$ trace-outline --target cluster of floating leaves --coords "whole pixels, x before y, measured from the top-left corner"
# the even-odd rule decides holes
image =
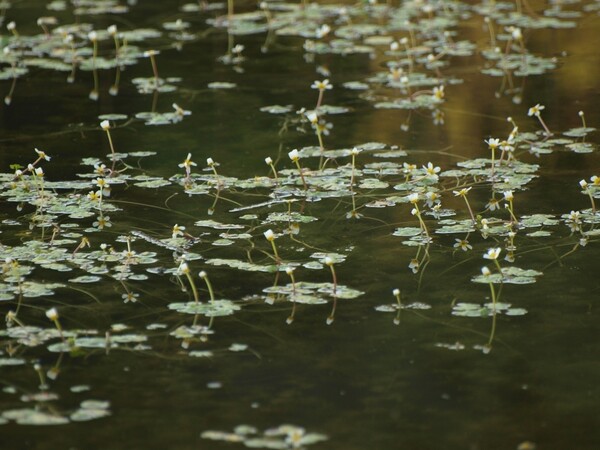
[[[201,437],[204,439],[234,443],[240,443],[249,448],[280,449],[300,449],[313,444],[324,441],[328,439],[326,435],[312,432],[307,432],[303,427],[287,424],[276,427],[267,429],[262,432],[253,426],[247,425],[237,425],[232,432],[217,431],[211,430],[202,432]]]

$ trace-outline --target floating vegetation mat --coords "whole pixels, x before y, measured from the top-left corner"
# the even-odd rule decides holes
[[[0,425],[63,425],[119,417],[117,397],[102,401],[109,391],[69,377],[69,368],[128,357],[133,361],[159,358],[208,371],[237,361],[278,359],[256,334],[293,341],[285,351],[295,355],[308,326],[325,325],[323,347],[335,348],[339,331],[366,318],[391,334],[423,325],[418,347],[449,359],[451,351],[468,350],[478,359],[509,347],[500,336],[540,318],[544,308],[540,285],[550,289],[564,265],[599,262],[594,253],[600,234],[600,179],[596,128],[586,122],[586,111],[571,110],[580,98],[559,105],[524,89],[572,62],[566,49],[545,47],[538,41],[576,28],[600,9],[594,1],[577,10],[570,1],[541,7],[520,2],[409,2],[308,3],[262,2],[258,5],[210,2],[170,5],[162,22],[136,2],[53,1],[45,4],[36,26],[15,21],[27,6],[1,2],[5,29],[0,56],[0,79],[4,93],[4,155],[0,169],[1,255],[0,304],[6,323],[0,331],[0,361],[5,398],[0,404]],[[326,422],[316,433],[292,424],[265,430],[242,424],[230,431],[197,430],[202,439],[270,449],[325,448],[335,439]],[[475,78],[493,89],[474,93],[497,124],[470,130],[456,145],[447,122],[471,112],[459,110],[462,96]],[[61,91],[60,115],[47,111],[42,133],[35,128],[11,129],[11,114],[37,109],[23,85],[40,83],[40,94]],[[556,188],[551,173],[557,160],[573,164]],[[220,379],[205,383],[211,392],[224,388]],[[277,403],[268,421],[289,411]],[[319,75],[307,75],[299,57]],[[385,379],[381,386],[395,386],[396,380]],[[207,119],[217,131],[205,133]],[[550,205],[547,197],[566,194]],[[335,361],[322,363],[329,374]],[[62,149],[77,146],[78,155]],[[527,441],[517,448],[536,448]]]

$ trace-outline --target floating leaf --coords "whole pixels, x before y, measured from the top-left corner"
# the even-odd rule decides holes
[[[189,314],[200,314],[209,317],[226,316],[231,315],[235,312],[241,309],[241,307],[229,300],[217,300],[207,303],[194,302],[180,303],[170,303],[168,306],[169,309],[182,313]]]

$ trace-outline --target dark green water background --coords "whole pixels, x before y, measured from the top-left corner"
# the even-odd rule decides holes
[[[289,422],[328,435],[329,440],[313,447],[332,450],[441,449],[479,450],[516,449],[521,442],[532,441],[541,449],[600,449],[598,304],[600,293],[598,244],[594,241],[557,263],[555,255],[567,252],[575,243],[564,226],[549,242],[523,238],[516,264],[545,272],[536,284],[504,287],[503,300],[529,310],[523,317],[499,316],[493,350],[487,355],[471,347],[486,344],[492,320],[451,316],[452,301],[484,302],[490,294],[487,286],[469,282],[483,264],[482,253],[493,244],[473,236],[471,254],[453,253],[454,236],[436,236],[422,281],[406,267],[416,251],[391,234],[396,226],[416,224],[405,206],[363,211],[370,217],[353,222],[344,218],[350,205],[330,200],[307,205],[305,212],[321,220],[301,227],[301,240],[335,252],[353,246],[346,262],[336,266],[340,282],[366,293],[354,300],[340,301],[334,325],[324,323],[331,305],[300,307],[293,325],[285,325],[291,304],[252,302],[235,315],[215,320],[215,334],[203,348],[216,351],[211,359],[193,359],[180,354],[179,342],[167,336],[152,339],[152,352],[96,352],[83,357],[64,357],[59,378],[50,385],[59,409],[68,409],[80,401],[68,388],[81,384],[91,385],[90,397],[111,401],[109,418],[54,427],[19,426],[12,423],[0,426],[1,449],[218,449],[244,446],[200,439],[201,432],[209,429],[230,430],[243,422],[263,429]],[[507,135],[506,116],[512,115],[526,131],[539,127],[526,113],[529,105],[545,104],[544,118],[554,131],[579,126],[578,110],[584,110],[589,125],[599,127],[600,19],[589,11],[575,29],[531,31],[527,46],[532,52],[560,58],[557,70],[525,79],[521,105],[512,103],[510,95],[494,96],[501,80],[479,74],[483,62],[478,56],[456,59],[446,71],[465,82],[446,88],[445,125],[433,126],[429,111],[414,113],[409,132],[400,130],[407,113],[375,109],[356,92],[342,88],[342,82],[362,79],[381,68],[383,57],[317,55],[315,64],[304,61],[301,38],[280,37],[266,54],[260,50],[265,34],[235,38],[246,47],[242,74],[216,60],[227,50],[227,36],[223,28],[176,51],[166,37],[147,43],[147,48],[161,48],[158,60],[160,76],[182,77],[178,91],[157,96],[157,111],[169,111],[173,102],[194,113],[177,125],[149,127],[138,121],[112,132],[118,151],[156,151],[157,155],[143,160],[142,167],[150,174],[167,177],[180,172],[178,165],[190,151],[201,167],[207,156],[220,162],[219,173],[239,177],[269,174],[263,159],[282,148],[279,167],[291,168],[287,151],[316,143],[315,136],[294,131],[278,136],[282,117],[260,112],[258,108],[273,104],[313,107],[317,96],[309,84],[323,77],[314,71],[317,63],[328,66],[335,89],[326,93],[327,104],[351,107],[350,114],[330,117],[334,127],[325,144],[330,148],[345,148],[374,140],[409,150],[407,161],[450,168],[463,157],[488,157],[483,138]],[[90,102],[91,74],[79,72],[75,84],[66,84],[64,73],[36,70],[18,81],[12,105],[0,108],[0,165],[5,172],[13,162],[28,163],[36,146],[54,157],[45,167],[48,180],[74,179],[81,157],[105,155],[110,151],[97,117],[110,112],[132,116],[152,107],[152,95],[139,95],[129,80],[137,76],[151,76],[150,63],[144,60],[123,72],[119,96],[107,95],[114,72],[100,71],[100,101]],[[121,322],[142,333],[149,322],[167,323],[170,330],[190,319],[166,309],[170,301],[187,301],[190,297],[163,276],[135,285],[141,302],[123,305],[118,282],[108,281],[86,288],[101,300],[97,304],[81,291],[62,289],[52,298],[34,300],[29,322],[47,326],[42,310],[59,305],[64,327],[104,329]],[[193,221],[205,219],[213,197],[185,195],[178,185],[153,191],[118,186],[111,197],[124,211],[110,214],[114,225],[106,234],[106,241],[134,229],[167,237],[175,222],[194,230]],[[540,164],[539,178],[517,195],[517,211],[559,214],[589,207],[588,199],[579,192],[578,180],[600,173],[598,154],[558,153],[522,159]],[[205,30],[207,14],[183,14],[177,1],[141,2],[123,16],[83,17],[99,29],[116,22],[120,27],[154,27],[177,18],[191,21],[193,31]],[[205,266],[197,260],[192,269],[208,271],[219,297],[237,300],[259,293],[273,282],[273,276]],[[43,2],[18,2],[6,13],[24,35],[36,33],[35,18],[46,13]],[[392,324],[393,314],[376,312],[375,306],[394,301],[391,291],[401,287],[406,302],[421,301],[433,307],[423,312],[403,311],[401,325]],[[30,364],[0,369],[0,382],[35,392],[38,379]],[[481,44],[487,38],[480,21],[470,20],[458,29],[461,35]],[[50,367],[57,356],[40,349],[22,349],[20,356]],[[328,271],[297,271],[298,280],[329,281]],[[232,222],[231,204],[221,201],[211,219]],[[487,200],[487,189],[474,189],[470,199],[480,211]],[[196,250],[207,257],[239,252],[202,245]],[[18,396],[1,393],[0,410],[19,407]],[[230,81],[238,85],[233,90],[207,90],[210,81]],[[2,243],[28,239],[3,226]],[[242,193],[229,197],[248,205],[266,199]],[[247,344],[252,350],[234,354],[225,350],[234,342]],[[434,344],[462,342],[466,349],[452,352]],[[1,204],[2,218],[16,218],[14,205]],[[294,245],[282,239],[277,241],[283,255]],[[268,251],[260,230],[255,232],[257,245]],[[459,201],[446,194],[448,206],[462,208]],[[155,250],[143,242],[135,242],[136,250]],[[222,382],[220,390],[206,387],[210,382]],[[74,20],[66,13],[56,15],[64,22]],[[0,89],[7,92],[11,81],[3,81]],[[56,274],[36,272],[36,276],[51,278]],[[163,263],[172,266],[166,253]]]

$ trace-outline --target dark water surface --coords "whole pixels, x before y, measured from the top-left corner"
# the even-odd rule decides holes
[[[396,59],[383,35],[397,40],[411,35],[387,19],[384,7],[347,4],[354,24],[377,24],[379,28],[344,42],[371,46],[369,53],[313,54],[302,47],[306,37],[263,32],[228,36],[226,27],[209,25],[206,20],[226,15],[226,7],[212,11],[183,12],[184,1],[138,2],[121,14],[73,14],[74,6],[66,2],[64,11],[47,11],[45,1],[18,2],[5,10],[2,43],[12,48],[24,68],[26,38],[39,35],[38,16],[57,16],[59,24],[86,23],[100,32],[115,23],[120,31],[153,28],[161,35],[131,44],[142,50],[160,49],[157,61],[160,78],[179,77],[172,92],[139,94],[131,80],[153,75],[149,59],[138,56],[121,73],[119,95],[108,95],[115,76],[115,67],[98,70],[99,99],[88,99],[94,83],[91,71],[78,70],[74,84],[65,81],[70,72],[33,67],[17,81],[11,104],[0,107],[2,185],[0,255],[32,269],[19,282],[64,283],[52,294],[19,296],[11,261],[3,265],[1,314],[16,310],[23,323],[55,334],[41,343],[28,340],[3,325],[1,336],[0,448],[5,449],[200,449],[241,448],[245,445],[201,438],[208,429],[230,432],[243,423],[263,431],[289,423],[326,436],[328,440],[295,447],[282,435],[261,445],[246,438],[246,445],[259,448],[386,449],[600,449],[599,414],[600,348],[597,305],[600,295],[598,240],[594,228],[600,220],[578,182],[600,174],[597,131],[571,140],[593,144],[590,153],[575,153],[558,141],[550,154],[533,155],[528,149],[545,143],[539,122],[526,114],[533,104],[545,104],[542,116],[556,137],[582,124],[578,112],[584,110],[588,128],[599,126],[600,26],[598,1],[563,5],[535,3],[523,8],[528,17],[540,19],[546,11],[577,11],[573,28],[522,26],[526,53],[553,60],[556,68],[526,76],[511,75],[510,81],[480,72],[495,65],[481,55],[491,44],[481,9],[488,4],[433,2],[433,17],[445,18],[444,7],[464,11],[428,31],[426,2],[391,5],[396,16],[408,15],[415,27],[419,59],[432,52],[447,64],[439,74],[416,60],[414,70],[440,82],[410,89],[412,93],[445,84],[444,100],[412,110],[375,108],[377,103],[410,97],[406,90],[388,85],[386,64]],[[94,171],[82,158],[98,158],[110,168],[110,148],[99,116],[119,113],[128,118],[110,122],[116,152],[156,152],[150,157],[125,159],[129,166],[104,202],[120,209],[106,212],[113,226],[90,231],[97,215],[76,219],[59,214],[42,228],[36,220],[36,200],[26,200],[20,210],[10,194],[14,163],[25,167],[35,160],[34,146],[53,157],[43,165],[46,182],[76,180]],[[287,152],[319,144],[316,135],[299,108],[314,109],[318,94],[310,84],[328,77],[335,88],[325,91],[324,104],[349,108],[344,114],[319,114],[334,126],[324,138],[325,150],[364,148],[357,158],[355,197],[360,219],[345,217],[351,211],[349,151],[326,167],[346,166],[344,195],[309,201]],[[530,182],[514,188],[515,216],[545,214],[557,222],[539,227],[516,226],[514,262],[506,261],[510,217],[507,210],[486,211],[494,183],[499,201],[506,189],[487,175],[445,176],[458,162],[491,156],[484,139],[506,139],[512,128],[506,116],[512,116],[522,133],[539,133],[518,143],[516,159],[539,166]],[[392,234],[399,227],[420,227],[405,196],[419,191],[419,207],[426,212],[424,193],[433,189],[456,215],[442,219],[469,220],[465,202],[452,191],[472,185],[468,198],[476,213],[506,227],[489,235],[479,226],[467,236],[472,249],[464,253],[453,245],[468,233],[439,234],[439,219],[424,215],[433,242],[426,245]],[[208,175],[205,158],[217,160],[219,177],[248,178],[273,176],[263,159],[271,155],[288,190],[291,211],[316,218],[291,239],[287,221],[266,223],[267,214],[288,212],[288,202],[231,212],[275,198],[273,180],[260,187],[227,184],[218,191],[216,179],[195,179],[195,186],[207,186],[207,194],[186,195],[180,164],[189,152],[197,164],[192,173]],[[182,255],[141,236],[168,240],[176,223],[199,241],[176,241],[197,256],[187,260],[204,303],[210,296],[198,272],[207,271],[218,299],[228,299],[241,308],[232,315],[210,319],[170,310],[168,303],[194,301],[186,275],[174,276]],[[298,305],[293,324],[285,324],[293,306],[287,295],[267,296],[262,289],[291,282],[283,267],[295,265],[295,282],[327,283],[332,281],[330,267],[312,268],[310,262],[325,262],[315,252],[345,255],[334,267],[339,284],[363,292],[354,299],[338,298],[334,323],[325,324],[334,303],[330,291],[317,295],[328,304]],[[484,265],[496,272],[494,262],[481,258],[488,248],[502,248],[499,265],[539,271],[530,284],[495,283],[500,300],[524,311],[509,315],[483,310],[481,318],[452,315],[457,303],[490,303],[490,286],[472,282]],[[104,243],[121,255],[129,235],[134,252],[155,252],[154,261],[131,268],[146,279],[116,280],[118,257],[94,284],[69,281],[101,265],[92,255]],[[54,225],[60,225],[69,273],[48,268],[15,250],[37,240],[39,255],[49,255]],[[337,31],[350,25],[343,15],[313,4],[310,31],[327,22],[333,31],[318,42],[335,42]],[[126,334],[148,339],[111,348],[75,348],[72,335],[106,337]],[[440,181],[424,183],[415,175],[408,190],[393,188],[406,182],[401,164],[427,165],[441,166]],[[135,117],[139,112],[173,112],[173,102],[193,113],[176,123],[151,127]],[[512,22],[504,21],[515,4],[499,3],[492,19],[503,55]],[[472,43],[471,55],[449,57],[434,44],[446,30],[448,39]],[[106,416],[83,422],[73,415],[83,400],[106,401]],[[14,410],[37,411],[65,422],[54,426],[17,423]],[[271,267],[271,273],[247,271],[206,262],[222,257]],[[214,334],[185,341],[173,335],[179,326],[209,325]],[[179,42],[161,24],[181,19],[189,24],[190,41]],[[68,340],[63,352],[51,350],[62,341],[44,312],[55,307]],[[271,247],[262,234],[272,228],[282,263],[277,277]],[[243,61],[233,65],[222,59],[232,44],[243,44]],[[319,156],[299,159],[310,181],[318,174]],[[419,302],[429,309],[402,308],[397,325],[394,288],[400,288],[404,306]],[[580,230],[572,231],[562,216],[580,210],[585,217]],[[367,173],[368,163],[399,163],[392,173]],[[165,180],[164,188],[136,187],[142,174]],[[250,234],[226,246],[213,244],[222,232]],[[113,41],[101,35],[98,56],[114,59]],[[207,219],[244,228],[218,230],[193,225]],[[57,191],[59,196],[85,195],[95,187],[89,176],[89,187]],[[277,115],[259,111],[269,105],[292,105],[289,113]],[[90,61],[91,46],[85,31],[76,36],[76,45],[90,49],[81,58]],[[395,196],[396,204],[380,209],[363,205]],[[11,36],[5,24],[15,20],[22,42]],[[40,388],[39,372],[60,371]],[[48,402],[26,397],[39,392],[57,394]],[[365,91],[344,88],[351,80],[369,84]],[[69,258],[84,235],[92,244]],[[282,17],[283,3],[270,3],[273,17]],[[0,82],[4,96],[11,90],[12,74]],[[210,89],[212,82],[236,83],[232,89]],[[236,11],[258,11],[253,3],[236,4]],[[435,125],[431,113],[439,108],[445,123]],[[127,292],[139,294],[136,303],[122,301]],[[414,257],[422,262],[416,274],[408,267]],[[1,69],[10,75],[11,65],[5,53]],[[400,148],[406,156],[376,156]],[[519,54],[520,44],[514,40],[507,54]],[[326,189],[309,181],[313,194]],[[363,145],[382,142],[382,151]],[[358,184],[383,180],[388,185]],[[304,24],[301,14],[291,23]],[[388,304],[388,313],[375,309]]]

